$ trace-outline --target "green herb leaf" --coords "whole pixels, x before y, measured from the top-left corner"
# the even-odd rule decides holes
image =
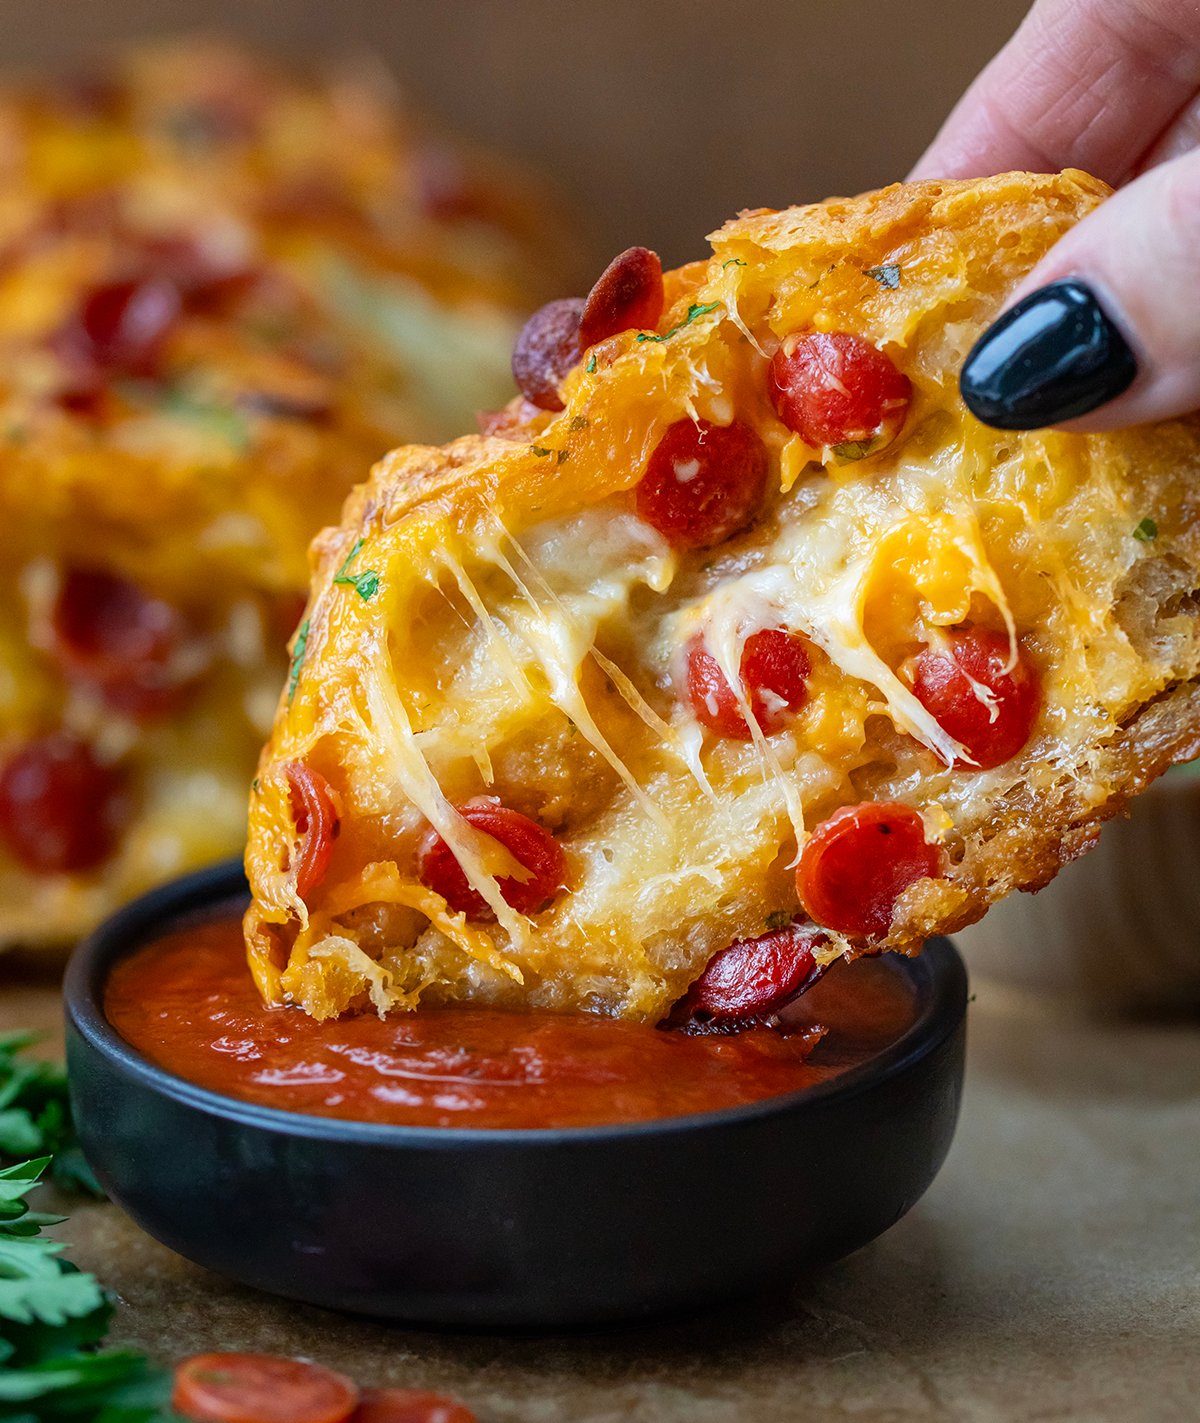
[[[589,423],[588,418],[581,415],[572,416],[568,426],[568,430],[574,433],[588,427]]]
[[[287,702],[290,707],[294,697],[306,652],[311,620],[307,616],[300,624],[296,632],[290,664],[287,691]]]
[[[43,1229],[62,1218],[29,1210],[27,1198],[51,1163],[43,1157],[0,1169],[0,1417],[18,1423],[175,1423],[170,1409],[171,1377],[141,1354],[126,1350],[97,1351],[108,1329],[113,1307],[95,1276],[75,1268],[62,1254],[64,1246],[41,1235]],[[0,1044],[0,1056],[11,1057],[31,1040],[28,1035],[7,1035]]]
[[[723,269],[731,265],[737,265],[743,267],[747,266],[747,264],[744,260],[737,257],[726,259],[722,264]]]
[[[597,356],[593,353],[590,358],[585,367],[585,372],[589,374],[594,374],[597,368]]]
[[[531,445],[531,452],[538,457],[554,457],[556,466],[560,466],[570,458],[570,452],[566,450],[544,447],[537,445]]]
[[[1147,517],[1142,519],[1133,531],[1133,537],[1137,540],[1143,542],[1150,542],[1158,537],[1158,527],[1156,522],[1153,518]]]
[[[42,1134],[29,1112],[22,1108],[11,1108],[0,1112],[0,1153],[7,1156],[27,1156],[39,1150],[42,1142]]]
[[[0,1034],[0,1160],[36,1156],[45,1159],[54,1156],[50,1171],[57,1184],[68,1190],[81,1190],[101,1198],[105,1195],[79,1152],[70,1107],[66,1075],[61,1065],[23,1054],[39,1040],[36,1034],[27,1033]],[[12,1195],[0,1172],[0,1202],[19,1198]],[[0,1218],[5,1208],[0,1204]]]
[[[364,539],[360,537],[355,543],[332,580],[335,585],[348,586],[353,587],[363,601],[369,601],[378,590],[381,580],[380,574],[373,570],[367,570],[356,575],[349,575],[348,570],[349,566],[363,546]]]
[[[879,448],[881,444],[880,436],[866,440],[858,441],[851,441],[832,446],[832,452],[839,461],[852,462],[859,460],[869,455]]]
[[[689,325],[696,319],[715,310],[720,306],[721,302],[714,302],[707,304],[693,304],[689,307],[685,319],[674,327],[662,334],[639,333],[636,338],[637,342],[662,342],[667,340]]]
[[[776,910],[766,915],[765,925],[768,930],[779,930],[787,927],[793,922],[794,916],[793,911],[783,910]]]
[[[900,286],[901,269],[898,264],[890,263],[866,270],[865,274],[872,278],[882,286],[894,290]]]

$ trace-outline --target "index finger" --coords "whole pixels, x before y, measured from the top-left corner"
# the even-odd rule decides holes
[[[1038,0],[1013,37],[970,86],[912,172],[912,177],[978,177],[1011,170],[1054,171],[1064,167],[1080,167],[1117,186],[1134,173],[1139,160],[1200,86],[1200,7],[1191,0]]]

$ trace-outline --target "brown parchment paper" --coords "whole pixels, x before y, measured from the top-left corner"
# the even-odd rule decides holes
[[[312,1356],[366,1381],[446,1389],[461,1396],[488,1423],[937,1423],[1183,1423],[1200,1418],[1200,1025],[1102,1025],[1065,1016],[985,983],[972,1007],[968,1086],[959,1135],[941,1177],[911,1214],[871,1247],[774,1295],[684,1321],[565,1337],[430,1333],[349,1318],[260,1296],[185,1262],[147,1238],[111,1205],[69,1203],[71,1256],[119,1293],[113,1338],[145,1348],[166,1361],[199,1349],[255,1349]],[[58,1024],[54,982],[29,980],[30,965],[0,960],[0,1027]]]

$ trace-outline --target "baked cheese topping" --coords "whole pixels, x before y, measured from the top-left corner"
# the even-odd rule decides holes
[[[713,257],[659,278],[642,248],[621,256],[583,303],[555,303],[525,328],[514,364],[527,394],[493,436],[395,451],[317,542],[310,604],[250,807],[248,953],[264,995],[324,1017],[371,1003],[379,1012],[457,997],[661,1019],[729,949],[778,957],[788,942],[818,965],[863,948],[915,949],[928,934],[969,921],[1007,890],[1044,879],[1097,818],[1186,748],[1183,731],[1146,766],[1117,764],[1135,718],[1200,672],[1194,603],[1200,546],[1179,472],[1197,465],[1196,427],[1180,424],[1107,436],[999,433],[977,424],[958,399],[956,374],[971,343],[1057,236],[1105,197],[1101,183],[1073,173],[903,187],[808,208],[745,215],[713,236]],[[620,269],[645,282],[639,305],[606,313]],[[598,338],[572,347],[572,319]]]

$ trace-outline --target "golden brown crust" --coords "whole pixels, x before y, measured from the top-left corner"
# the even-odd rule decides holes
[[[956,375],[974,340],[1052,243],[1107,195],[1099,181],[1071,172],[906,185],[784,212],[747,214],[713,234],[714,258],[666,275],[668,305],[656,333],[624,332],[598,344],[563,382],[564,412],[505,432],[392,452],[345,504],[342,523],[316,541],[308,643],[262,759],[247,862],[256,898],[248,923],[252,962],[268,996],[293,996],[319,1015],[361,1002],[410,1007],[423,996],[467,996],[649,1016],[660,1012],[723,946],[799,909],[792,872],[798,843],[842,805],[896,799],[917,810],[941,850],[943,875],[918,881],[899,900],[889,931],[870,946],[905,949],[976,919],[1004,892],[1039,886],[1094,840],[1099,825],[1164,768],[1200,749],[1200,426],[1194,420],[1101,436],[989,431],[962,407]],[[431,820],[448,840],[459,825],[451,806],[496,788],[555,831],[572,867],[569,889],[532,922],[464,923],[440,912],[419,879],[413,848]],[[910,694],[909,657],[943,630],[976,620],[1017,634],[1041,681],[1043,706],[1027,746],[999,768],[947,767],[945,733]],[[750,424],[768,448],[773,487],[756,525],[712,551],[673,551],[636,515],[633,492],[668,427],[694,418]],[[885,353],[913,384],[907,419],[890,445],[813,448],[783,425],[769,399],[766,362],[791,332],[851,331]],[[700,728],[680,689],[680,652],[697,633],[731,660],[751,629],[782,625],[802,631],[814,646],[808,701],[791,725],[762,744],[723,741]],[[279,776],[295,760],[316,766],[343,800],[345,819],[327,884],[300,898],[288,868],[296,834]],[[347,904],[403,903],[419,930],[350,924]],[[376,598],[350,597],[333,579],[352,551],[381,578]],[[560,764],[568,735],[587,740],[589,770]],[[469,836],[454,852],[494,884]],[[575,806],[562,778],[588,780]],[[833,935],[826,955],[862,947]],[[537,780],[522,795],[511,768]]]

